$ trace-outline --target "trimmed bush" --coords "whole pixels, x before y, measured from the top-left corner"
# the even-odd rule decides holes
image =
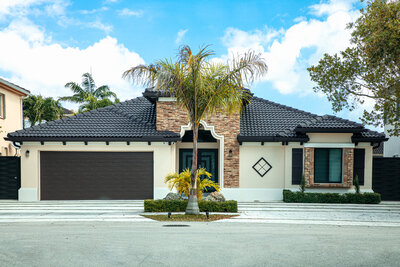
[[[335,193],[315,193],[293,192],[290,190],[283,190],[283,201],[291,203],[342,203],[365,204],[379,204],[381,201],[381,197],[379,193],[364,193],[360,194],[356,193],[347,193],[343,194]]]
[[[186,200],[144,200],[144,212],[184,212],[186,209],[188,201]],[[217,202],[211,201],[198,201],[200,211],[203,212],[207,211],[212,212],[237,212],[238,210],[237,205],[237,201],[230,200],[232,201]]]

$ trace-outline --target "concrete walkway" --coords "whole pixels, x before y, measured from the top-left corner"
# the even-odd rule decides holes
[[[218,221],[214,223],[273,223],[304,224],[352,225],[379,226],[396,226],[400,227],[400,202],[384,202],[378,205],[336,204],[331,204],[285,203],[281,202],[269,203],[247,203],[243,202],[238,204],[239,212],[240,216],[230,219]],[[7,201],[0,201],[0,223],[21,222],[69,222],[74,221],[78,222],[82,221],[137,222],[155,222],[139,215],[144,212],[143,201],[51,201],[29,202]]]
[[[311,224],[344,225],[386,226],[391,226],[400,227],[400,202],[382,202],[381,204],[375,205],[347,204],[328,204],[306,203],[239,203],[238,207],[241,215],[238,217],[222,221],[226,222],[267,223]]]

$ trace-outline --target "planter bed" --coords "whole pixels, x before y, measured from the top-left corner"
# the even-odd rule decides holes
[[[325,193],[293,192],[290,190],[283,190],[283,201],[290,203],[340,203],[363,204],[379,204],[381,200],[381,197],[379,193],[347,193],[343,194],[335,193]]]
[[[188,201],[186,200],[144,200],[144,212],[184,212],[186,209]],[[213,201],[205,201],[203,200],[198,202],[199,204],[199,208],[201,212],[237,212],[238,210],[237,205],[237,201],[230,200],[230,201],[215,202]]]
[[[193,215],[178,214],[174,214],[169,218],[168,219],[168,215],[141,215],[144,217],[155,220],[160,221],[203,221],[201,222],[214,221],[224,219],[228,219],[239,215],[214,214],[210,214],[208,219],[205,214]]]

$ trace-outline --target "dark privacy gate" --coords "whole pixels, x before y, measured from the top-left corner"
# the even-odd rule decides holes
[[[373,158],[373,168],[372,187],[374,191],[381,194],[382,200],[395,201],[400,201],[400,158]]]
[[[18,199],[18,190],[20,187],[20,157],[7,157],[1,156],[0,159],[0,199]]]

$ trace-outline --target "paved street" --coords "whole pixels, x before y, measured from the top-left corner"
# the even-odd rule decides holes
[[[0,223],[0,266],[323,266],[398,266],[400,259],[400,227],[376,227],[354,226],[268,224],[234,223],[175,223],[174,225],[188,225],[188,227],[164,227],[171,223],[149,222],[134,223],[130,222],[94,222],[46,223]]]

